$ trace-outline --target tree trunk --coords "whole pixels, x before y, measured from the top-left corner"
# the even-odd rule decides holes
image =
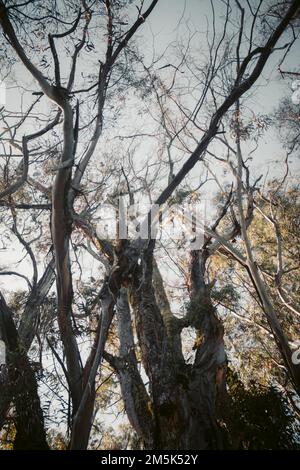
[[[21,346],[16,328],[13,319],[12,314],[3,297],[0,292],[0,336],[4,340],[6,347],[6,355],[7,361],[5,379],[5,383],[9,382],[9,387],[8,392],[12,394],[9,398],[14,402],[16,414],[15,424],[16,430],[16,436],[14,442],[14,449],[37,449],[44,450],[48,449],[42,411],[38,391],[37,381],[33,370],[27,357],[26,351]]]
[[[208,288],[201,280],[199,253],[193,253],[191,259],[191,304],[185,319],[178,319],[172,314],[160,274],[151,253],[144,255],[142,263],[135,271],[130,287],[129,299],[133,314],[142,363],[149,380],[149,392],[145,387],[138,368],[129,307],[126,303],[126,293],[121,289],[117,305],[120,344],[119,357],[113,357],[107,353],[105,357],[115,369],[119,378],[126,411],[130,422],[147,449],[170,450],[187,450],[222,449],[227,447],[227,436],[222,426],[227,402],[225,385],[226,365],[223,338],[223,327],[215,312],[211,302]],[[198,337],[194,347],[195,359],[193,364],[185,363],[182,352],[180,333],[184,326],[191,326],[197,330]],[[154,272],[152,283],[152,263]]]
[[[43,415],[40,402],[37,383],[35,375],[30,365],[26,355],[16,354],[12,362],[12,370],[10,376],[11,381],[14,385],[14,400],[16,412],[16,435],[13,446],[14,450],[49,450],[46,438]],[[14,378],[16,379],[14,384]]]

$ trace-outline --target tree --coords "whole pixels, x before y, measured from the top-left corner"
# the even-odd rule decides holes
[[[299,193],[298,186],[290,182],[290,171],[287,165],[283,178],[279,180],[273,180],[266,188],[262,188],[256,193],[255,202],[256,209],[248,233],[254,255],[280,324],[288,339],[293,355],[297,357],[299,330],[298,308],[299,300],[295,287],[299,279],[298,248],[297,240],[298,234],[297,224],[299,207]],[[276,348],[268,322],[265,316],[256,290],[247,272],[243,266],[234,269],[234,278],[232,274],[234,259],[224,261],[228,257],[223,252],[223,262],[220,258],[215,259],[217,270],[220,262],[227,273],[223,280],[223,288],[214,292],[215,301],[220,305],[233,311],[235,319],[227,316],[228,325],[224,327],[234,333],[234,326],[235,320],[239,322],[243,332],[243,338],[235,341],[235,348],[242,356],[241,361],[247,365],[242,373],[244,381],[249,382],[255,380],[265,386],[270,383],[276,383],[281,390],[285,390],[286,397],[291,400],[294,409],[299,412],[293,401],[295,397],[294,387],[291,381],[291,377]],[[255,345],[251,345],[251,360],[249,361],[249,351],[247,347],[238,344],[240,340],[248,342],[250,329],[252,338],[256,338]],[[242,243],[239,243],[238,249],[242,249]]]
[[[12,401],[16,429],[15,448],[26,447],[38,436],[37,448],[45,448],[45,428],[37,388],[38,377],[33,370],[31,350],[37,340],[42,364],[45,349],[52,352],[54,365],[58,365],[57,379],[66,390],[69,402],[66,420],[71,433],[67,448],[83,450],[87,447],[96,408],[96,390],[105,361],[117,375],[127,417],[144,447],[150,449],[221,449],[233,444],[226,423],[230,423],[230,402],[226,386],[227,362],[224,343],[224,327],[212,297],[212,285],[208,278],[209,262],[218,253],[225,253],[237,260],[248,272],[295,391],[300,389],[299,365],[293,363],[291,349],[254,257],[248,231],[253,219],[256,182],[251,184],[242,154],[241,139],[249,130],[241,126],[241,104],[248,92],[252,92],[275,51],[288,54],[296,40],[288,31],[296,29],[299,1],[289,2],[287,10],[274,18],[274,9],[262,9],[262,2],[242,6],[238,1],[222,4],[223,21],[218,31],[215,27],[216,11],[212,3],[212,36],[208,36],[208,62],[194,60],[190,36],[187,47],[179,48],[179,66],[169,63],[157,69],[155,60],[149,65],[139,50],[138,33],[159,7],[158,0],[133,6],[131,2],[106,0],[97,4],[83,0],[58,5],[50,0],[46,2],[21,2],[0,1],[0,22],[6,41],[4,51],[8,73],[20,66],[40,89],[24,93],[25,111],[15,115],[6,107],[1,109],[4,126],[2,133],[4,160],[0,199],[2,208],[3,242],[18,240],[32,264],[32,280],[20,271],[6,269],[0,274],[18,276],[27,282],[28,293],[19,318],[1,295],[0,331],[8,349],[8,372],[1,377],[1,388],[17,383],[21,394],[9,393],[1,398],[0,418],[5,421]],[[226,148],[236,184],[225,191],[218,212],[210,225],[205,225],[203,239],[192,229],[192,248],[180,273],[186,285],[184,315],[174,315],[175,302],[169,297],[166,287],[168,277],[158,262],[162,250],[180,257],[187,252],[186,242],[173,239],[160,243],[152,235],[162,218],[170,215],[187,201],[194,202],[209,179],[205,174],[195,190],[190,179],[197,163],[211,173],[208,156],[213,154],[216,141]],[[116,202],[121,196],[132,204],[142,196],[142,189],[153,206],[136,228],[132,240],[123,236],[125,207]],[[126,125],[125,105],[140,103],[139,96],[145,101],[150,116],[155,111],[156,129],[149,123],[133,135],[121,135]],[[107,201],[117,212],[117,235],[108,239],[105,235],[105,220],[98,212]],[[185,358],[182,336],[189,330],[194,333],[193,360]],[[196,99],[191,110],[189,100],[175,90],[186,72],[188,77],[183,89],[189,93],[195,86]],[[98,279],[85,279],[85,257],[99,266]],[[26,400],[33,400],[35,418],[27,427]],[[43,275],[39,277],[40,253],[48,251],[49,260]],[[151,149],[155,158],[136,158],[139,145],[145,154]],[[238,236],[243,241],[245,253],[239,252],[233,245]],[[56,281],[56,303],[50,302],[54,276]],[[229,25],[232,12],[236,15],[238,28]],[[21,368],[27,370],[28,382],[21,388],[24,379]],[[280,290],[283,271],[275,279]],[[44,100],[50,103],[45,114],[42,110]],[[41,311],[46,297],[50,307]],[[231,143],[225,132],[235,133]],[[278,232],[278,221],[269,219]],[[21,162],[17,165],[14,159],[21,155]],[[243,204],[243,195],[247,197],[245,210]],[[158,205],[160,210],[152,222]]]

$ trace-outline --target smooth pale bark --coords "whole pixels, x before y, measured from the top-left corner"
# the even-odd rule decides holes
[[[227,416],[226,373],[227,361],[225,351],[223,335],[224,331],[222,323],[217,315],[210,298],[210,288],[205,282],[205,269],[208,252],[199,250],[190,252],[190,265],[189,286],[191,303],[188,313],[190,324],[196,328],[197,334],[196,342],[194,347],[196,351],[195,358],[190,377],[189,392],[190,412],[191,418],[188,441],[191,449],[221,449],[227,446],[227,437],[219,423]]]
[[[82,391],[82,368],[80,356],[77,343],[74,335],[71,314],[73,296],[72,279],[69,250],[70,238],[72,230],[72,220],[70,208],[68,204],[68,193],[70,188],[72,163],[65,168],[63,164],[74,160],[74,141],[73,114],[71,106],[67,99],[60,100],[58,96],[57,103],[62,106],[64,119],[63,125],[64,139],[64,145],[62,154],[60,167],[57,172],[53,185],[52,194],[52,213],[51,228],[56,267],[57,303],[57,315],[61,338],[63,345],[66,358],[68,374],[68,380],[72,399],[73,413],[75,413],[79,405]]]
[[[147,448],[151,449],[153,446],[153,417],[151,411],[151,398],[147,392],[139,371],[134,342],[131,318],[127,289],[123,287],[120,291],[118,298],[116,307],[118,327],[118,335],[120,343],[119,352],[119,357],[114,357],[106,353],[105,357],[116,371],[118,375],[120,383],[123,400],[128,419],[140,438],[144,441]]]
[[[223,331],[210,302],[208,289],[197,289],[190,295],[194,305],[194,316],[188,320],[203,336],[203,341],[198,345],[194,365],[184,367],[175,358],[174,338],[170,336],[170,331],[163,319],[158,304],[164,301],[156,296],[152,283],[152,252],[143,253],[141,267],[136,263],[140,257],[140,251],[129,245],[121,254],[117,253],[119,264],[112,270],[108,285],[114,288],[114,297],[117,298],[119,289],[126,283],[130,288],[130,300],[135,316],[136,328],[141,350],[143,364],[150,381],[150,408],[154,423],[153,436],[154,447],[160,449],[187,449],[193,447],[201,449],[222,447],[222,441],[217,424],[217,411],[216,404],[223,393],[225,362],[223,343]],[[28,59],[15,34],[2,1],[0,1],[0,20],[4,31],[23,63],[38,82],[46,95],[58,104],[64,114],[64,148],[59,169],[54,182],[52,201],[52,234],[56,261],[58,304],[58,320],[67,362],[68,376],[73,404],[73,414],[81,417],[88,400],[87,386],[93,386],[94,371],[83,385],[83,374],[77,345],[73,334],[71,320],[72,284],[69,255],[69,243],[71,230],[70,183],[70,169],[67,164],[74,158],[72,111],[66,97],[62,96],[58,88],[49,84],[38,70]],[[260,51],[256,64],[246,79],[244,75],[254,54],[249,54],[244,60],[238,72],[238,79],[232,90],[213,116],[208,129],[194,151],[174,178],[161,194],[155,203],[162,204],[167,200],[203,155],[209,144],[217,134],[221,119],[234,103],[256,82],[262,71],[278,40],[298,8],[300,2],[294,1],[284,17]],[[113,51],[109,42],[106,65],[112,65],[129,40],[151,12],[157,1],[153,1],[147,11],[142,14]],[[105,326],[107,332],[112,317],[111,313]],[[100,354],[104,346],[102,339],[99,344]],[[97,356],[97,361],[101,361],[101,356]],[[106,2],[108,10],[110,2]]]
[[[36,325],[39,314],[39,309],[53,284],[55,277],[54,267],[55,267],[54,259],[52,259],[46,268],[42,276],[35,287],[30,294],[23,311],[18,332],[22,345],[27,352],[29,350],[36,332]]]

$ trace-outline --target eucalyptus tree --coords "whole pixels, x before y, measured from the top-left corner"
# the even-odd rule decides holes
[[[8,106],[1,108],[3,157],[1,191],[3,239],[8,247],[14,237],[23,247],[32,264],[32,280],[19,270],[5,269],[4,274],[22,277],[28,287],[27,299],[20,321],[1,295],[1,337],[5,341],[15,381],[22,382],[19,364],[25,364],[30,380],[21,395],[35,404],[35,424],[24,429],[26,414],[19,395],[13,392],[1,400],[1,419],[13,401],[17,431],[24,439],[15,439],[15,448],[29,447],[38,426],[41,438],[34,447],[46,447],[43,418],[30,357],[30,347],[35,337],[39,337],[41,304],[56,278],[56,301],[52,317],[61,346],[56,348],[46,331],[47,340],[62,373],[70,401],[68,422],[71,432],[69,447],[74,450],[87,448],[95,407],[95,387],[105,360],[117,374],[127,417],[146,449],[221,449],[233,443],[226,423],[230,423],[230,408],[226,390],[226,356],[223,337],[224,329],[211,297],[211,287],[207,274],[207,264],[217,251],[226,250],[248,269],[258,290],[276,342],[281,351],[295,389],[299,392],[299,367],[291,362],[291,351],[265,291],[247,240],[247,230],[252,220],[254,205],[251,186],[245,213],[241,201],[243,163],[237,138],[236,187],[226,192],[223,204],[202,238],[192,232],[196,242],[188,255],[185,279],[187,301],[182,315],[174,315],[176,305],[168,298],[164,268],[158,262],[163,245],[152,236],[153,216],[158,206],[163,214],[181,205],[186,198],[192,198],[209,179],[205,174],[197,188],[192,189],[190,180],[199,161],[206,173],[206,159],[214,143],[222,141],[226,131],[239,133],[237,108],[232,120],[232,110],[256,84],[274,52],[285,54],[292,49],[296,37],[289,33],[298,17],[299,1],[288,2],[286,11],[278,16],[261,2],[222,2],[217,16],[215,3],[211,3],[212,31],[207,33],[206,52],[193,61],[192,38],[181,48],[179,65],[164,64],[154,57],[151,63],[142,55],[137,38],[146,23],[159,11],[160,2],[92,1],[71,1],[60,3],[50,1],[0,2],[0,21],[3,33],[4,74],[25,74],[19,113]],[[131,204],[142,198],[142,191],[154,206],[137,226],[131,239],[120,233],[124,207],[116,203],[120,196]],[[133,121],[144,112],[138,108],[146,105],[159,129],[148,124],[133,136],[123,135],[130,116]],[[99,213],[101,204],[108,202],[118,208],[116,237],[104,237],[106,221]],[[86,301],[82,286],[86,259],[99,265],[97,276],[88,282],[96,287],[91,303]],[[191,359],[186,356],[182,337],[188,329],[196,334]],[[248,252],[245,260],[230,243],[241,234]],[[49,259],[43,275],[39,277],[41,253],[47,251]],[[192,101],[185,103],[179,90],[186,75],[184,86]],[[5,389],[12,380],[6,372],[0,380]],[[186,242],[177,242],[175,249],[187,251]],[[234,214],[233,199],[238,202],[238,217]],[[182,187],[188,180],[188,191]],[[238,19],[233,25],[232,14]]]

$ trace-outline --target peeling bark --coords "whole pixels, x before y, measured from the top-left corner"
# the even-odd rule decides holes
[[[154,424],[154,431],[153,440],[155,449],[180,449],[183,430],[187,422],[187,417],[183,403],[185,399],[183,378],[185,373],[181,363],[176,361],[173,353],[174,351],[156,301],[152,280],[152,252],[148,250],[144,255],[140,268],[135,270],[134,280],[131,286],[130,299],[134,313],[137,334],[141,351],[143,365],[150,381],[151,410],[153,414]]]

